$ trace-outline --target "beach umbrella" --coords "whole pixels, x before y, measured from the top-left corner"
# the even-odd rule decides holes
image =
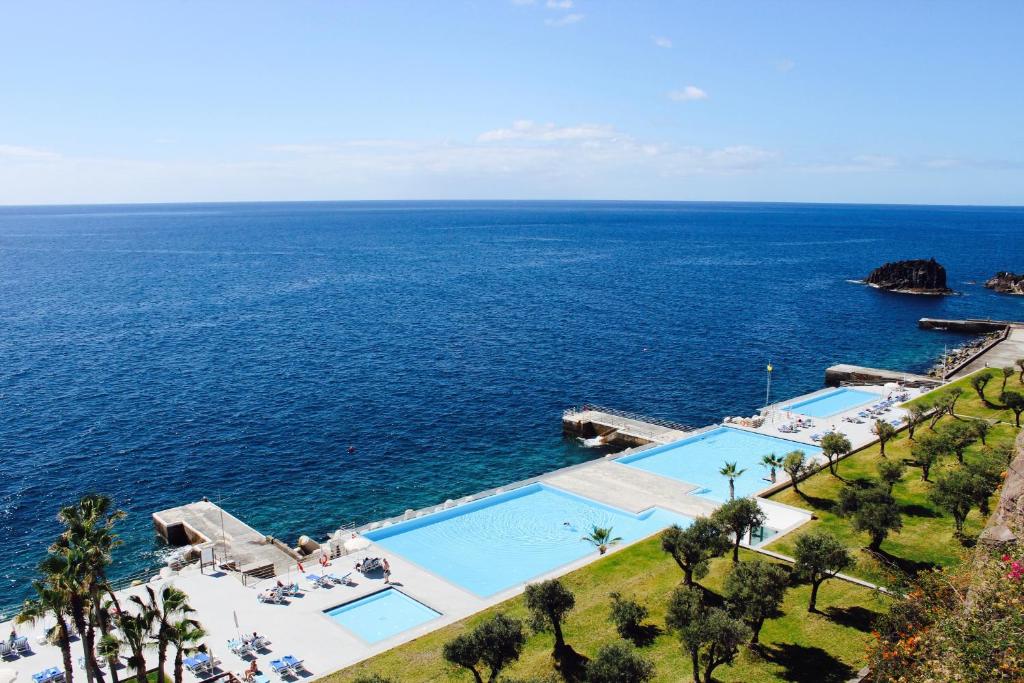
[[[362,536],[354,536],[351,538],[346,540],[343,545],[347,551],[354,552],[366,549],[370,544],[369,540]]]

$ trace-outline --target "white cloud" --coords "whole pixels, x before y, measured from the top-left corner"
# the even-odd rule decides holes
[[[553,123],[539,123],[529,120],[517,120],[508,128],[502,128],[484,132],[477,137],[478,142],[493,142],[514,140],[547,142],[572,140],[577,141],[607,139],[618,137],[612,126],[593,124],[584,124],[563,127],[557,126]]]
[[[946,169],[960,166],[962,163],[959,159],[947,158],[930,159],[924,163],[926,168],[935,169]]]
[[[60,158],[59,154],[49,151],[24,146],[0,144],[0,158],[5,158],[27,160],[51,160]]]
[[[792,70],[796,65],[794,61],[790,59],[783,59],[776,62],[776,69],[781,72],[787,72]]]
[[[668,49],[673,47],[672,39],[662,36],[652,36],[652,40],[657,47]]]
[[[578,23],[584,19],[584,15],[580,13],[570,13],[572,14],[567,14],[557,19],[548,19],[544,21],[546,25],[554,27],[562,27]]]
[[[694,101],[708,99],[707,93],[700,88],[693,85],[686,85],[683,89],[669,92],[668,97],[675,101]]]
[[[547,0],[546,5],[547,9],[567,10],[572,8],[574,4],[573,0]]]

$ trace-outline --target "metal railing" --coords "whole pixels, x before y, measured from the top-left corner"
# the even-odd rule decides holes
[[[615,416],[676,430],[687,432],[696,430],[696,427],[671,420],[648,416],[633,412],[612,408],[590,403],[585,403],[578,407],[571,407],[562,412],[564,417],[570,417],[575,414],[586,411],[591,411],[600,412]]]

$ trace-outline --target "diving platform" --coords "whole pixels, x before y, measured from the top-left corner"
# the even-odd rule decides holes
[[[617,445],[632,447],[650,444],[662,444],[674,442],[686,437],[694,428],[684,424],[590,404],[564,410],[562,421],[564,434],[585,439],[600,439],[600,444]]]
[[[216,564],[250,576],[276,575],[286,572],[300,557],[280,541],[257,531],[226,511],[221,507],[207,500],[203,500],[153,513],[152,518],[157,532],[163,540],[172,546],[191,546],[198,551],[208,548],[213,548]]]

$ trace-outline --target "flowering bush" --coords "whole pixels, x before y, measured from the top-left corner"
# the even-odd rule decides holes
[[[922,574],[903,600],[897,601],[876,626],[875,639],[868,653],[874,681],[889,683],[908,683],[912,681],[959,681],[985,683],[992,681],[1024,681],[1024,557],[981,555],[976,560],[953,572],[932,571]]]

